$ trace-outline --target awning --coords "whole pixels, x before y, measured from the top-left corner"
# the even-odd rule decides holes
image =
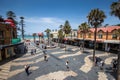
[[[104,43],[111,43],[120,44],[120,41],[118,40],[104,40]]]

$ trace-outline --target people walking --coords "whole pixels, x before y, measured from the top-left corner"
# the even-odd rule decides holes
[[[29,76],[30,72],[29,71],[30,66],[29,65],[25,65],[25,71],[28,76]]]
[[[69,69],[69,64],[68,66],[69,62],[67,59],[66,63],[66,67],[68,71]]]

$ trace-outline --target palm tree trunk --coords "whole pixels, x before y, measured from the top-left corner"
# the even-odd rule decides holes
[[[117,80],[120,80],[120,50],[118,53],[118,62],[117,75]],[[119,48],[120,48],[120,47],[119,46]]]
[[[120,43],[119,43],[118,56],[118,60],[117,63],[118,61],[117,72],[117,80],[120,80]]]
[[[39,37],[39,44],[40,42],[40,35]]]
[[[34,37],[34,44],[35,42],[35,35]]]
[[[97,26],[95,24],[95,28],[94,37],[94,44],[93,57],[93,63],[95,60],[95,56],[96,44],[96,38]]]
[[[84,38],[85,34],[83,34],[83,53],[84,51],[84,40],[85,36]]]

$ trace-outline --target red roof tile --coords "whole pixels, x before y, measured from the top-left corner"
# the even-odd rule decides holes
[[[104,32],[108,32],[106,31],[111,32],[116,29],[120,29],[120,26],[109,26],[107,27],[103,27],[97,28],[97,32],[101,30]],[[94,28],[90,28],[90,31],[93,32],[94,32],[95,29]]]

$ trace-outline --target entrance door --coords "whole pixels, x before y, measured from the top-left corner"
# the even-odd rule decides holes
[[[6,59],[5,53],[5,49],[2,49],[1,52],[2,60]]]

